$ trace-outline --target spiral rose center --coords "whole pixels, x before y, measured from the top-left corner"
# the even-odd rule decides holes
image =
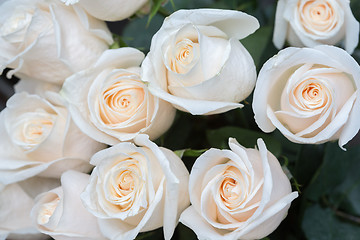
[[[107,88],[102,92],[100,102],[100,117],[103,122],[108,125],[116,125],[121,123],[127,120],[133,116],[143,104],[145,96],[145,92],[140,81],[135,81],[141,85],[133,85],[126,83],[122,81],[118,81]]]
[[[134,179],[131,172],[126,170],[127,171],[122,172],[119,178],[119,182],[118,187],[121,192],[125,195],[132,191],[134,188]]]
[[[26,113],[20,116],[18,122],[14,126],[14,135],[13,139],[15,143],[26,151],[30,151],[45,140],[51,132],[53,128],[56,118],[53,114],[49,114],[39,110],[40,111],[30,113]]]
[[[308,79],[298,84],[299,85],[294,88],[294,95],[297,99],[297,103],[302,110],[314,111],[315,110],[320,109],[326,106],[326,105],[329,100],[329,89],[323,84],[319,82],[318,82],[314,79]]]
[[[246,192],[244,192],[244,177],[243,177],[241,172],[235,167],[232,166],[226,169],[226,170],[223,174],[223,178],[219,187],[220,192],[219,190],[221,200],[228,209],[233,209],[237,207],[246,197]]]
[[[300,1],[298,5],[298,10],[300,14],[300,22],[305,30],[306,31],[311,34],[316,34],[327,33],[335,29],[339,21],[339,16],[336,9],[337,5],[333,6],[331,2],[324,0],[311,0],[304,3]]]
[[[193,43],[191,40],[187,39],[185,39],[177,44],[175,50],[176,52],[175,57],[176,55],[176,60],[180,62],[182,64],[188,64],[192,61],[194,57],[193,52]]]
[[[142,206],[136,206],[139,208],[137,211],[133,206],[136,201],[144,183],[144,181],[141,176],[142,176],[142,171],[134,160],[130,158],[127,158],[120,161],[117,166],[113,168],[104,183],[107,190],[108,188],[107,200],[121,212],[133,211],[137,212],[140,208]]]
[[[236,180],[231,178],[225,178],[221,185],[221,190],[222,188],[221,195],[222,199],[226,202],[230,202],[235,199],[239,197],[240,193],[240,189],[238,184]]]
[[[27,11],[19,10],[14,13],[11,17],[6,20],[4,24],[0,27],[0,36],[4,37],[5,36],[12,34],[21,30],[25,28],[30,24],[32,17],[33,13],[34,13],[32,9],[30,9]]]
[[[198,58],[199,44],[194,42],[187,38],[186,38],[182,40],[178,42],[177,42],[172,52],[168,54],[172,54],[169,58],[170,60],[170,65],[169,63],[170,70],[176,73],[183,74],[187,73],[196,62]]]
[[[42,204],[42,205],[40,208],[40,209],[37,220],[38,224],[42,224],[41,225],[45,224],[49,222],[50,218],[53,214],[57,207],[60,201],[60,198],[58,197],[53,200],[47,203]]]

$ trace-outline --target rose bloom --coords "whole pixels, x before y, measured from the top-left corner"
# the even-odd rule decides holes
[[[225,112],[242,106],[239,102],[243,100],[252,92],[256,78],[256,69],[252,57],[239,41],[254,32],[259,26],[257,19],[240,11],[209,9],[197,9],[195,10],[179,10],[166,18],[159,31],[153,36],[149,52],[142,65],[142,76],[144,81],[148,82],[150,91],[155,95],[171,103],[177,108],[195,115],[202,114],[213,114]]]
[[[89,183],[81,197],[87,209],[93,214],[99,218],[100,229],[105,236],[110,239],[134,239],[139,232],[146,232],[163,226],[165,240],[171,239],[180,214],[189,204],[189,197],[187,191],[189,174],[184,164],[178,156],[170,150],[159,147],[148,139],[148,136],[142,134],[135,137],[135,142],[138,146],[128,142],[120,143],[97,153],[91,158],[91,163],[96,165],[91,175]]]
[[[39,231],[50,236],[55,239],[67,240],[78,239],[97,240],[106,239],[101,233],[98,227],[97,218],[87,211],[81,202],[80,195],[88,183],[89,175],[71,170],[62,174],[61,179],[61,186],[41,194],[36,197],[34,206],[31,211],[31,216]]]
[[[140,75],[140,64],[144,58],[144,54],[133,48],[121,48],[119,49],[109,50],[105,51],[95,64],[88,69],[75,74],[67,79],[64,84],[61,93],[67,102],[74,121],[83,132],[98,141],[111,145],[113,145],[121,141],[127,141],[133,139],[138,133],[145,133],[149,135],[151,139],[155,139],[164,133],[171,125],[175,116],[175,109],[168,103],[154,96],[148,91],[147,87],[142,81]]]
[[[210,149],[200,156],[195,162],[191,171],[189,182],[189,189],[191,206],[182,213],[180,221],[194,231],[199,239],[226,239],[230,240],[241,239],[261,239],[274,231],[286,216],[291,202],[298,196],[298,192],[291,192],[291,186],[278,161],[266,148],[265,144],[261,139],[257,140],[258,149],[249,149],[242,147],[235,139],[229,138],[230,150]]]
[[[67,5],[79,6],[83,8],[91,15],[99,19],[107,21],[119,21],[127,18],[131,16],[148,2],[148,0],[108,0],[104,1],[100,0],[60,0]]]
[[[297,143],[320,143],[339,139],[339,146],[341,147],[354,137],[360,127],[360,104],[359,100],[360,74],[360,68],[356,61],[346,52],[339,48],[325,45],[312,48],[286,48],[265,63],[260,71],[253,98],[253,108],[258,126],[265,132],[270,132],[277,128],[290,140]]]
[[[9,76],[15,73],[19,78],[29,77],[34,79],[61,85],[65,79],[73,73],[81,70],[87,67],[97,59],[103,51],[107,49],[112,42],[112,37],[105,23],[90,16],[80,8],[72,7],[68,7],[55,0],[4,0],[0,6],[0,74],[6,67],[15,69],[9,72]]]
[[[323,44],[333,45],[341,43],[347,52],[352,53],[358,44],[359,32],[359,24],[353,15],[350,6],[350,1],[344,0],[279,0],[277,5],[273,41],[275,46],[279,49],[283,47],[286,39],[291,46],[300,47],[312,47]]]
[[[57,180],[53,179],[34,177],[22,182],[15,183],[4,186],[0,184],[0,239],[23,240],[33,240],[48,239],[48,236],[40,233],[37,229],[30,217],[30,213],[33,206],[35,196],[44,191],[47,191],[59,185]]]
[[[96,152],[103,148],[104,145],[93,140],[81,132],[72,121],[67,110],[61,103],[57,103],[55,97],[51,102],[36,95],[30,95],[24,92],[13,95],[7,102],[7,106],[0,114],[0,131],[1,135],[0,146],[0,183],[7,184],[20,181],[36,175],[57,178],[67,169],[75,169],[86,172],[92,168],[89,162],[90,157]]]

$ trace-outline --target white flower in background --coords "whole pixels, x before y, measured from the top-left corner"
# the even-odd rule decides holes
[[[360,66],[349,54],[340,48],[325,45],[312,48],[286,48],[265,63],[260,71],[253,98],[253,108],[258,126],[265,132],[271,132],[277,128],[290,140],[297,143],[303,143],[316,144],[339,139],[339,146],[341,147],[354,137],[360,128],[360,101],[359,97],[360,77]]]
[[[146,85],[141,81],[139,64],[140,65],[145,55],[138,50],[133,48],[119,48],[121,49],[107,50],[103,54],[93,66],[66,79],[61,93],[69,105],[69,109],[74,121],[83,132],[98,141],[111,145],[113,145],[121,141],[127,141],[132,139],[140,133],[145,133],[149,135],[151,139],[155,139],[164,133],[171,125],[174,119],[175,113],[175,109],[168,103],[152,95],[148,90]]]
[[[175,228],[180,214],[189,204],[189,198],[187,190],[189,174],[184,164],[176,154],[167,149],[159,147],[148,139],[147,135],[138,135],[135,139],[136,146],[131,143],[120,143],[97,153],[91,158],[91,163],[96,165],[91,175],[89,184],[82,195],[82,199],[87,209],[92,213],[99,218],[99,224],[101,232],[108,238],[114,240],[120,240],[134,239],[139,232],[149,231],[163,226],[165,239],[170,239],[173,234]]]
[[[0,132],[1,136],[0,145],[0,183],[7,184],[20,181],[36,175],[47,177],[59,178],[63,171],[70,169],[76,169],[80,171],[88,171],[92,168],[89,162],[91,156],[96,152],[105,147],[104,145],[93,140],[81,132],[72,121],[66,108],[60,103],[55,103],[56,99],[52,99],[54,104],[36,95],[30,95],[26,93],[19,93],[12,96],[7,102],[7,106],[0,114]]]
[[[0,6],[0,74],[6,67],[15,69],[9,72],[11,76],[14,72],[19,78],[28,77],[61,85],[66,77],[89,66],[100,56],[103,51],[107,49],[112,42],[112,37],[105,23],[87,15],[85,11],[80,8],[74,7],[68,7],[55,0],[4,0]]]
[[[353,15],[350,6],[350,1],[346,0],[279,0],[277,6],[275,24],[273,39],[274,45],[279,49],[283,47],[286,39],[291,46],[300,47],[312,47],[323,44],[334,45],[341,43],[347,52],[352,53],[358,44],[359,32],[359,24]]]
[[[261,239],[273,232],[285,217],[292,201],[298,196],[298,192],[291,192],[291,186],[278,161],[266,148],[265,144],[260,138],[257,143],[258,149],[248,149],[243,147],[234,139],[229,138],[230,150],[210,149],[199,157],[195,162],[190,173],[189,186],[190,200],[192,205],[181,214],[180,221],[194,231],[199,239],[218,240],[224,239],[228,240],[245,239]]]
[[[159,31],[154,35],[151,44],[150,50],[142,65],[142,77],[144,81],[148,82],[150,91],[155,95],[171,103],[179,109],[196,115],[201,114],[213,114],[223,112],[243,106],[239,102],[243,100],[252,92],[256,78],[256,69],[252,57],[239,41],[255,31],[259,27],[259,23],[254,17],[238,11],[210,9],[197,9],[195,10],[180,10],[167,17]]]
[[[30,213],[34,203],[34,199],[36,195],[44,191],[47,191],[59,185],[58,181],[54,179],[41,178],[35,177],[22,182],[11,184],[4,186],[0,184],[0,239],[3,240],[7,239],[16,240],[33,240],[48,239],[47,235],[42,234],[37,230],[35,225],[30,217]]]
[[[88,183],[90,175],[73,171],[67,171],[61,175],[61,187],[59,187],[43,193],[36,197],[34,207],[32,208],[31,215],[39,231],[50,236],[55,239],[68,240],[78,239],[97,240],[106,239],[101,233],[98,227],[97,218],[87,211],[81,202],[80,195],[83,191]]]
[[[79,6],[83,8],[91,15],[99,19],[107,21],[119,21],[127,18],[131,16],[136,13],[136,11],[140,10],[149,0],[104,0],[106,1],[98,0],[59,0],[67,4],[65,5],[70,5]]]

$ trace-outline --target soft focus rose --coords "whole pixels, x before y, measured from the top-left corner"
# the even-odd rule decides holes
[[[131,16],[148,2],[148,0],[105,0],[107,1],[99,0],[60,0],[67,5],[72,5],[76,6],[78,5],[86,10],[90,14],[95,17],[107,21],[118,21],[122,20]]]
[[[255,31],[259,27],[259,23],[254,17],[238,11],[210,9],[197,9],[195,10],[179,10],[164,20],[162,27],[153,37],[149,53],[142,64],[142,76],[144,81],[149,82],[149,89],[155,95],[171,103],[179,109],[194,114],[212,114],[224,112],[242,106],[239,102],[243,100],[252,92],[256,78],[256,70],[252,57],[239,41]]]
[[[0,114],[0,183],[7,184],[23,180],[36,175],[56,178],[60,177],[61,173],[68,169],[76,169],[80,171],[88,171],[92,168],[88,161],[92,155],[104,147],[104,145],[93,140],[81,132],[72,121],[66,108],[60,104],[55,104],[56,98],[52,99],[54,104],[36,95],[30,95],[26,93],[19,93],[12,96],[7,102],[7,106]]]
[[[44,191],[47,191],[59,185],[58,181],[53,179],[41,178],[35,177],[22,182],[11,184],[4,186],[0,185],[0,240],[10,239],[15,240],[15,239],[22,240],[33,240],[48,239],[48,236],[40,233],[36,228],[30,216],[30,212],[34,204],[34,197],[38,194]]]
[[[241,239],[259,239],[263,238],[275,230],[282,220],[286,217],[291,201],[298,196],[298,192],[291,192],[291,186],[278,161],[266,148],[264,142],[259,138],[258,143],[258,149],[247,149],[238,144],[235,139],[229,139],[230,150],[210,149],[197,159],[191,171],[189,182],[190,201],[192,205],[181,214],[180,221],[194,231],[199,239],[226,239],[230,240]]]
[[[145,133],[149,135],[151,139],[155,139],[164,133],[171,125],[174,119],[175,113],[175,109],[168,103],[152,95],[148,90],[146,85],[141,81],[140,74],[140,64],[144,58],[144,54],[133,48],[122,48],[114,50],[107,50],[103,54],[93,66],[88,69],[73,75],[65,81],[61,93],[68,103],[70,112],[75,122],[82,131],[94,139],[107,144],[113,145],[121,141],[127,141],[133,139],[138,133]]]
[[[354,137],[360,127],[360,104],[359,100],[360,74],[360,68],[356,61],[346,52],[340,48],[329,46],[318,46],[312,49],[308,48],[288,48],[281,51],[275,56],[266,62],[260,71],[253,98],[253,108],[258,126],[265,132],[270,132],[277,128],[290,140],[297,143],[322,143],[327,141],[339,139],[339,146],[341,147]]]
[[[53,83],[60,84],[71,74],[87,67],[97,59],[103,51],[107,49],[112,42],[111,34],[107,28],[105,23],[87,15],[81,8],[73,7],[68,7],[55,0],[4,0],[0,6],[0,73],[7,67],[16,69],[13,71],[9,71],[10,75],[16,72],[16,76],[21,78],[26,77]]]
[[[95,154],[91,160],[91,163],[97,165],[90,176],[90,182],[82,196],[82,200],[89,211],[99,218],[99,222],[100,228],[103,234],[110,239],[134,239],[138,233],[152,230],[163,226],[165,239],[170,239],[174,231],[180,214],[189,204],[189,197],[187,191],[189,174],[185,166],[179,157],[169,150],[158,146],[150,141],[146,135],[138,135],[135,139],[136,146],[131,143],[120,143]]]
[[[35,94],[40,96],[46,98],[48,94],[53,95],[54,93],[58,93],[61,89],[61,85],[59,85],[47,82],[35,80],[30,78],[25,77],[27,78],[20,79],[14,86],[15,93],[27,92],[27,93],[31,94]]]
[[[56,188],[41,194],[35,199],[35,204],[31,211],[31,216],[39,231],[50,236],[55,239],[67,240],[77,239],[96,240],[105,239],[102,235],[98,227],[97,220],[94,216],[85,209],[81,201],[80,196],[88,183],[89,175],[73,171],[68,171],[61,175],[61,187]]]
[[[359,24],[353,15],[350,6],[350,1],[346,0],[279,0],[277,6],[274,32],[273,39],[274,45],[279,49],[283,47],[286,39],[291,46],[300,47],[312,47],[323,44],[333,45],[341,43],[347,52],[352,53],[358,44],[359,32]]]

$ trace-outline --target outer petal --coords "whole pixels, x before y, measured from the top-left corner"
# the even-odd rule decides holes
[[[232,238],[227,238],[220,233],[222,232],[219,232],[208,224],[199,214],[194,208],[194,206],[191,206],[186,209],[183,212],[180,217],[180,222],[184,224],[186,226],[192,229],[196,234],[198,238],[199,239],[203,239],[216,240],[221,239],[226,240]]]
[[[188,172],[186,168],[181,159],[176,156],[176,154],[165,148],[160,148],[154,143],[149,140],[147,135],[140,135],[135,138],[135,143],[141,146],[145,146],[151,149],[151,150],[157,158],[161,166],[165,176],[166,182],[165,199],[163,224],[164,228],[164,233],[165,239],[170,239],[175,229],[180,214],[183,209],[188,206],[189,202],[189,197],[187,191],[185,190],[188,183]]]
[[[1,208],[0,215],[1,222],[0,227],[0,236],[4,234],[5,236],[11,232],[15,233],[24,234],[37,234],[38,232],[35,228],[30,217],[30,211],[33,205],[33,199],[28,196],[21,188],[18,184],[12,184],[5,187],[1,190],[0,195],[0,204]],[[36,237],[33,238],[36,239]]]
[[[254,117],[256,122],[261,129],[265,132],[270,132],[275,130],[275,126],[272,124],[267,115],[266,110],[268,103],[274,102],[274,100],[270,99],[270,96],[281,96],[281,88],[273,88],[277,84],[276,82],[280,77],[287,70],[284,66],[280,65],[285,59],[289,59],[289,57],[294,55],[300,49],[292,48],[286,48],[288,49],[279,52],[278,54],[271,58],[264,64],[259,73],[254,92],[253,101],[253,105],[252,105],[255,116]],[[288,66],[294,66],[294,60],[288,60]],[[278,92],[269,92],[270,89]]]
[[[176,91],[184,92],[183,95],[190,99],[209,100],[221,102],[240,102],[250,95],[255,85],[256,77],[256,69],[252,57],[239,41],[235,39],[230,39],[230,47],[231,45],[230,55],[219,73],[216,74],[213,78],[206,80],[201,84],[190,87],[177,88]],[[190,106],[186,106],[187,109],[192,107]]]
[[[40,231],[49,235],[56,239],[105,239],[100,233],[97,222],[97,218],[90,214],[84,207],[80,199],[80,194],[88,183],[89,175],[77,172],[71,170],[64,173],[61,178],[62,184],[63,194],[61,203],[63,204],[61,217],[54,229],[47,229],[39,226]],[[32,214],[35,219],[38,212],[34,211],[37,208],[34,208]],[[47,194],[46,192],[37,198],[37,201]]]
[[[106,2],[98,0],[79,0],[78,4],[82,7],[93,16],[100,19],[107,21],[119,21],[129,17],[142,7],[148,0],[141,0],[131,1],[127,0],[117,1],[111,0]]]
[[[274,28],[273,37],[273,42],[276,47],[276,48],[280,49],[284,46],[288,29],[288,23],[284,18],[283,14],[286,6],[286,0],[279,0],[277,3],[276,11]]]
[[[345,37],[344,42],[345,50],[350,54],[352,54],[355,48],[357,47],[359,39],[359,23],[354,16],[350,7],[350,5],[348,1],[339,1],[339,3],[342,7],[344,9],[345,15]]]
[[[164,21],[162,28],[163,28],[165,32],[170,28],[177,25],[180,26],[189,22],[193,23],[195,25],[210,25],[214,26],[218,28],[224,32],[231,38],[241,39],[246,37],[254,32],[259,28],[259,24],[256,18],[252,17],[252,16],[242,12],[231,10],[209,9],[196,9],[194,10],[181,10],[177,11]]]

